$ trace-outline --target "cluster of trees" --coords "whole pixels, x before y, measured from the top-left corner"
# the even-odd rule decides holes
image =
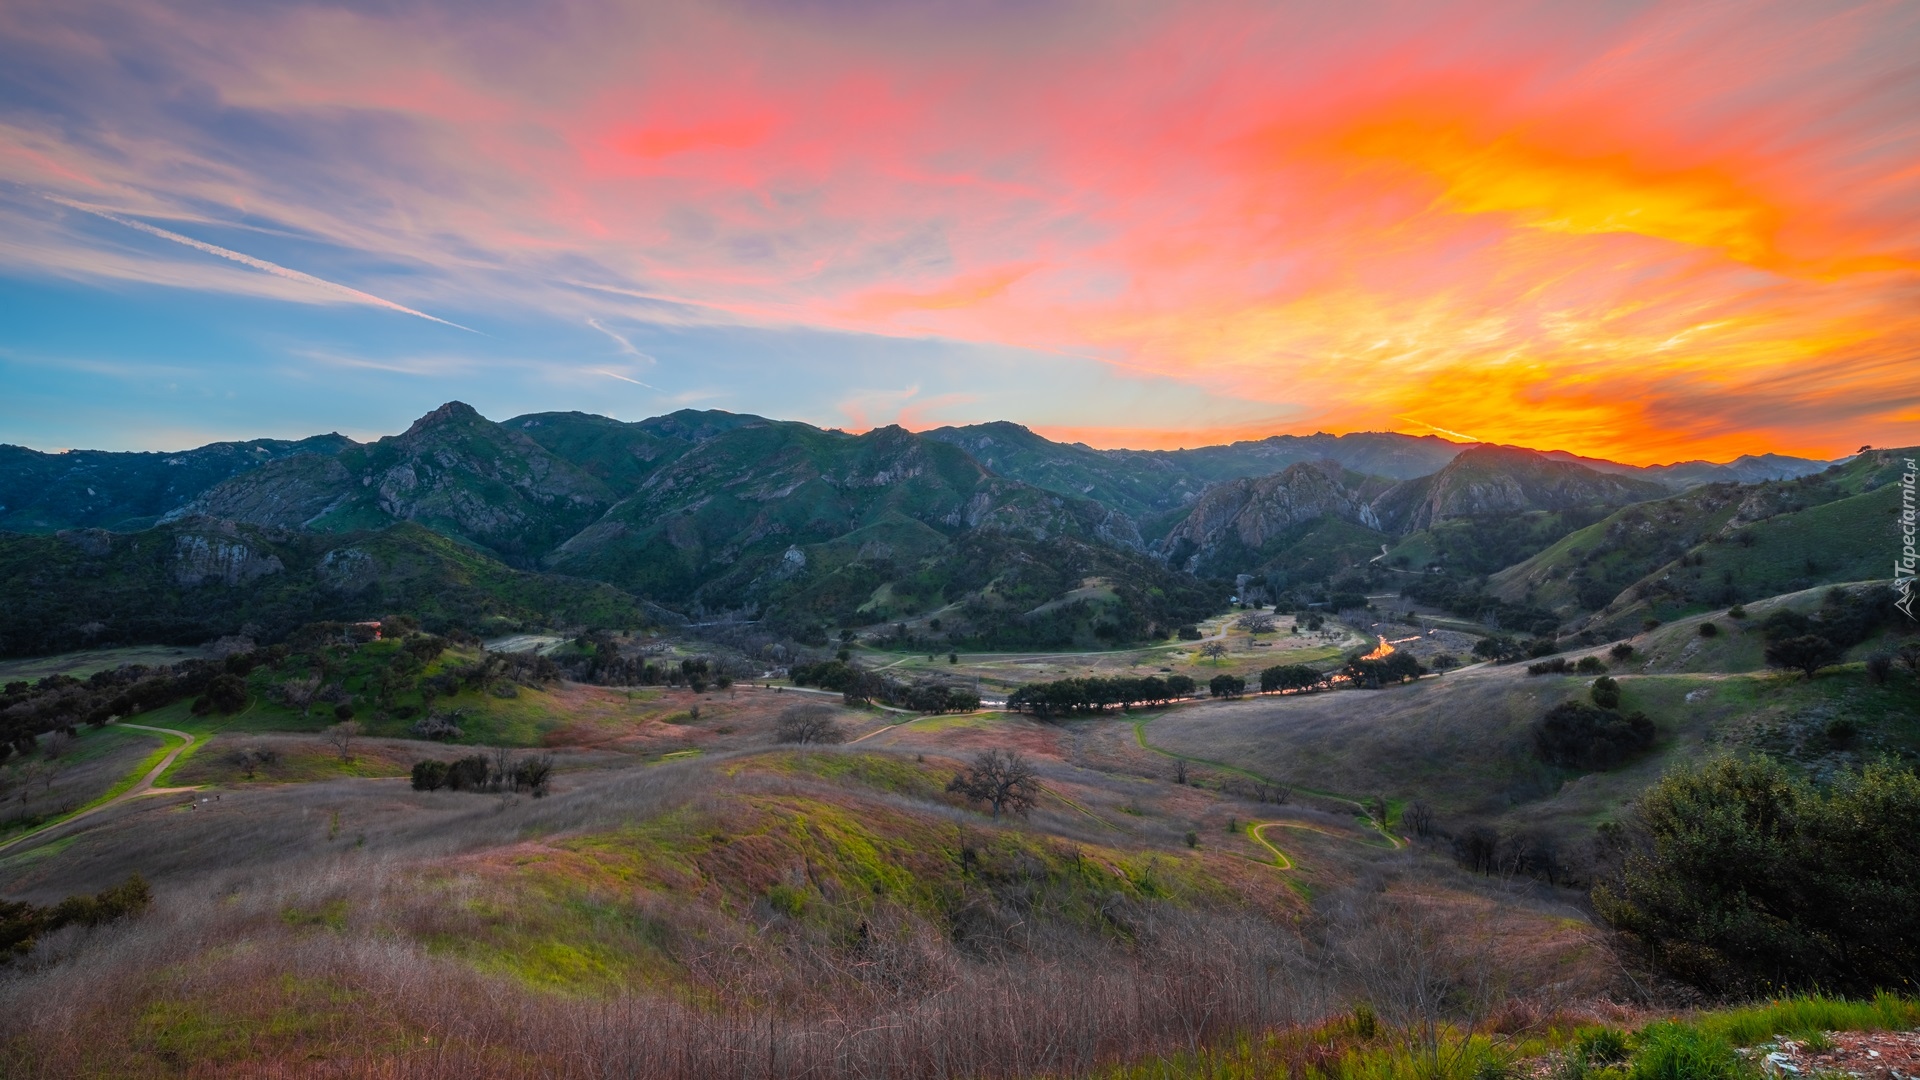
[[[548,793],[553,767],[552,755],[539,755],[517,758],[504,748],[495,751],[491,757],[485,753],[469,755],[451,762],[429,759],[417,761],[410,772],[413,790],[432,792],[443,788],[454,791],[485,792],[529,792],[534,798],[543,797]]]
[[[1639,942],[1656,966],[1717,994],[1775,994],[1794,987],[1863,995],[1882,989],[1910,991],[1920,966],[1920,850],[1912,830],[1920,815],[1920,775],[1887,762],[1844,774],[1824,789],[1794,776],[1776,761],[1762,758],[1721,760],[1680,768],[1646,791],[1626,820],[1602,830],[1612,855],[1608,876],[1593,891],[1602,917]]]
[[[1319,672],[1308,665],[1277,665],[1264,669],[1259,675],[1259,685],[1262,692],[1316,691],[1326,689],[1331,685],[1328,673]]]
[[[1237,697],[1244,693],[1246,688],[1246,680],[1241,676],[1223,673],[1214,676],[1209,682],[1208,687],[1210,696],[1216,698],[1228,698]]]
[[[1604,674],[1607,670],[1606,665],[1596,656],[1589,655],[1581,658],[1576,664],[1561,656],[1553,657],[1527,665],[1527,675],[1534,676],[1549,674]],[[1632,647],[1628,645],[1626,655],[1630,656]]]
[[[0,964],[30,951],[41,936],[70,925],[96,926],[143,913],[151,905],[151,891],[144,878],[136,872],[124,882],[96,894],[71,896],[54,905],[44,907],[25,902],[0,901]]]
[[[1623,699],[1619,683],[1608,675],[1600,675],[1589,687],[1589,703],[1573,700],[1554,706],[1535,724],[1532,733],[1536,755],[1548,763],[1568,768],[1605,769],[1617,766],[1650,748],[1656,736],[1655,724],[1641,712],[1625,714],[1618,711]]]
[[[642,656],[624,656],[610,637],[582,638],[581,644],[587,651],[580,655],[564,657],[555,663],[557,669],[574,681],[606,686],[654,686],[687,687],[703,693],[710,687],[724,689],[732,685],[735,677],[723,664],[709,657],[694,657],[673,661],[655,661]]]
[[[1561,620],[1551,612],[1502,600],[1484,592],[1471,583],[1440,576],[1410,578],[1400,589],[1404,597],[1441,608],[1453,614],[1485,623],[1494,627],[1526,632],[1539,636],[1552,636],[1557,630]]]
[[[1131,676],[1072,678],[1022,686],[1007,697],[1007,711],[1029,713],[1039,716],[1071,715],[1078,713],[1097,713],[1140,706],[1160,705],[1190,696],[1198,686],[1190,676],[1175,675],[1136,677]]]
[[[1544,762],[1563,767],[1585,769],[1608,769],[1620,764],[1652,747],[1656,734],[1655,724],[1641,712],[1624,715],[1614,708],[1620,702],[1617,691],[1610,694],[1602,691],[1595,694],[1595,704],[1572,700],[1555,705],[1534,725],[1532,734],[1535,752]],[[1603,676],[1601,683],[1613,682]]]
[[[1767,665],[1800,672],[1810,681],[1821,668],[1839,663],[1848,648],[1865,641],[1893,619],[1894,606],[1873,594],[1836,588],[1829,590],[1820,609],[1811,616],[1783,608],[1771,613],[1757,626],[1764,638]]]
[[[814,687],[832,691],[846,691],[858,677],[860,673],[843,654],[841,658],[810,664],[794,664],[789,669],[789,679],[795,686]]]
[[[980,706],[979,694],[971,688],[929,680],[908,683],[876,672],[865,671],[852,663],[844,650],[838,658],[813,664],[792,665],[788,675],[795,686],[812,686],[841,692],[846,703],[852,705],[875,703],[926,713],[956,713],[977,711]]]
[[[858,671],[854,679],[844,688],[843,695],[847,704],[856,705],[874,702],[930,714],[974,712],[980,708],[980,696],[971,688],[926,680],[908,683],[874,672]]]
[[[132,665],[95,673],[84,680],[56,673],[35,682],[13,681],[0,688],[0,759],[32,752],[39,737],[53,731],[76,735],[79,724],[102,726],[111,719],[157,709],[183,699],[196,699],[196,713],[236,711],[247,703],[245,676],[261,662],[285,656],[284,646],[269,651],[234,654],[223,661],[191,660],[167,666]]]
[[[1429,671],[1411,654],[1403,650],[1397,650],[1382,658],[1368,659],[1361,657],[1350,658],[1344,669],[1352,686],[1357,688],[1376,689],[1418,679]]]

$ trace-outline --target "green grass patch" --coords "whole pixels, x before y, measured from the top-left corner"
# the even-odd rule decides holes
[[[1800,1037],[1818,1032],[1847,1031],[1903,1030],[1920,1028],[1920,1000],[1884,993],[1871,1000],[1856,1000],[1818,995],[1805,995],[1707,1014],[1698,1020],[1699,1028],[1739,1046],[1750,1046],[1772,1040],[1775,1036]]]

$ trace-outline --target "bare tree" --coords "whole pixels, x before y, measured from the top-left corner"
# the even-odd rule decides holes
[[[1028,760],[1015,750],[991,749],[977,755],[970,766],[954,777],[947,787],[947,791],[959,793],[971,801],[984,801],[990,804],[993,816],[997,818],[1003,809],[1022,814],[1036,803],[1039,789],[1036,771]]]
[[[1183,759],[1176,759],[1175,766],[1174,782],[1179,785],[1186,785],[1188,780],[1187,762]]]
[[[362,728],[358,721],[351,719],[346,719],[327,728],[324,734],[331,745],[335,748],[343,762],[351,760],[351,748],[353,740],[361,734]]]
[[[288,679],[279,685],[280,697],[289,707],[300,710],[303,721],[307,718],[312,704],[318,697],[322,682],[319,676],[312,675],[301,678]]]
[[[72,747],[73,737],[69,732],[63,729],[54,729],[47,737],[42,749],[44,756],[49,760],[56,760],[64,756]]]
[[[781,714],[775,729],[776,742],[796,744],[831,744],[845,741],[845,734],[834,720],[835,712],[830,706],[819,704],[803,704],[789,707]]]
[[[1898,647],[1896,655],[1902,665],[1908,670],[1909,674],[1920,677],[1920,638],[1903,640]]]
[[[1409,805],[1403,814],[1403,823],[1407,825],[1418,838],[1426,839],[1433,835],[1435,827],[1435,816],[1432,808],[1423,802],[1415,801]]]
[[[1225,656],[1228,651],[1227,647],[1224,643],[1217,641],[1208,641],[1200,646],[1199,653],[1209,659],[1218,659]]]

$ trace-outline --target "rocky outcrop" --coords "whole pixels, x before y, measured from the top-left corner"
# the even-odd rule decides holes
[[[1628,477],[1607,474],[1523,448],[1483,445],[1463,452],[1438,473],[1399,483],[1376,498],[1372,506],[1382,526],[1390,532],[1410,533],[1451,519],[1491,514],[1601,506],[1620,506],[1666,495],[1662,485]]]
[[[282,572],[285,568],[278,555],[257,553],[242,539],[236,536],[201,533],[182,533],[175,537],[172,572],[175,582],[189,588],[211,583],[235,586],[247,583],[261,577]]]
[[[315,572],[323,586],[335,592],[357,593],[374,584],[378,576],[378,566],[373,556],[364,550],[349,547],[331,550],[325,553],[316,565]]]
[[[1258,551],[1285,531],[1311,519],[1334,517],[1377,529],[1380,525],[1372,507],[1340,479],[1341,468],[1332,462],[1299,463],[1270,476],[1232,480],[1212,486],[1198,500],[1189,516],[1166,537],[1160,548],[1167,552],[1187,552],[1184,569],[1193,568],[1231,541],[1250,551]]]
[[[337,455],[302,454],[275,461],[211,489],[190,502],[166,515],[162,520],[168,522],[196,516],[298,529],[318,520],[353,496],[352,478]]]

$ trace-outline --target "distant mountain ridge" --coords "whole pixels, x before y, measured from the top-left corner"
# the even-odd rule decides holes
[[[1050,441],[1018,423],[996,422],[921,431],[921,437],[958,446],[995,474],[1065,495],[1092,499],[1140,521],[1194,503],[1210,483],[1275,474],[1304,461],[1332,461],[1353,472],[1406,481],[1436,473],[1461,453],[1481,444],[1386,432],[1291,435],[1180,450],[1107,450]],[[50,532],[65,528],[143,528],[170,513],[181,513],[217,485],[259,467],[300,455],[337,456],[363,445],[336,433],[294,441],[267,439],[221,442],[179,452],[38,451],[0,444],[0,531]],[[528,414],[500,422],[607,489],[603,494],[577,477],[554,479],[576,493],[611,502],[693,445],[744,426],[773,422],[757,416],[712,410],[683,410],[631,423],[579,412]],[[1643,468],[1550,449],[1542,455],[1607,473],[1654,480],[1676,490],[1704,483],[1790,479],[1824,470],[1829,463],[1775,454],[1747,455],[1722,465],[1698,460]],[[305,509],[304,521],[328,509],[319,492],[332,490],[339,477],[311,460],[286,469],[280,520],[286,524]],[[428,493],[412,494],[402,470],[391,477],[401,516],[452,512],[452,506],[434,507]],[[369,443],[395,452],[382,474],[402,465],[408,432]],[[249,515],[265,513],[235,488],[217,497]],[[539,488],[568,469],[533,464],[545,474],[518,478]],[[466,422],[482,418],[469,407],[452,402],[421,420],[427,424],[455,404]],[[410,459],[417,484],[432,464]],[[524,496],[542,504],[547,496],[522,484]],[[383,463],[355,461],[362,470]]]
[[[107,528],[125,531],[147,527],[217,483],[267,463],[298,454],[331,454],[356,444],[336,433],[296,441],[264,439],[218,442],[179,452],[122,452],[79,450],[48,454],[13,445],[0,445],[0,531],[47,532],[70,528]]]

